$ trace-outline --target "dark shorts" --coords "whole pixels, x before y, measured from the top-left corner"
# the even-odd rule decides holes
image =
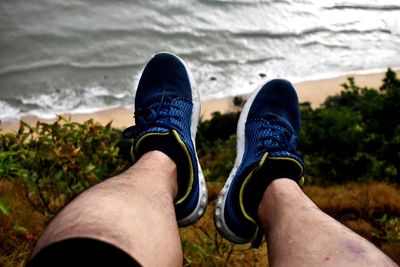
[[[30,267],[37,266],[140,266],[140,264],[126,253],[112,245],[98,240],[87,238],[72,238],[55,243],[43,249],[30,260],[26,266]]]

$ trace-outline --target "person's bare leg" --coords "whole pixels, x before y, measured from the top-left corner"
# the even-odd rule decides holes
[[[143,155],[137,163],[125,172],[115,177],[108,179],[84,192],[63,209],[49,225],[38,242],[34,251],[33,256],[43,248],[62,240],[79,237],[87,237],[103,241],[111,244],[127,253],[142,265],[147,266],[182,266],[182,249],[175,214],[173,201],[177,192],[177,173],[175,163],[166,155],[157,151],[152,151]]]
[[[397,266],[394,262],[371,243],[350,230],[323,212],[307,197],[293,180],[283,178],[274,180],[267,188],[258,209],[258,218],[265,232],[268,246],[269,261],[271,266],[383,266]]]

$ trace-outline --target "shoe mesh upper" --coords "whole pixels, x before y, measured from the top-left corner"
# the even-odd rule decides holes
[[[141,137],[150,133],[166,133],[174,129],[178,132],[181,138],[182,138],[186,145],[192,146],[190,129],[191,121],[192,103],[184,98],[177,98],[172,101],[152,104],[145,113],[150,115],[146,117],[141,114],[139,116],[135,112],[135,118],[138,123],[134,126],[138,134],[134,138],[136,143]],[[143,111],[139,112],[143,114]]]
[[[276,122],[272,123],[265,119],[254,119],[246,123],[245,133],[246,137],[245,151],[242,163],[237,173],[251,165],[260,161],[264,154],[269,151],[269,157],[286,157],[294,159],[303,165],[301,158],[295,152],[297,136],[293,130],[281,123]]]

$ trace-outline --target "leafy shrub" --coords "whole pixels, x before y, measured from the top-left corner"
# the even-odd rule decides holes
[[[89,187],[108,177],[115,175],[127,168],[128,164],[119,158],[117,143],[120,139],[117,132],[111,128],[111,123],[104,127],[89,120],[81,124],[69,121],[60,116],[57,121],[51,124],[40,122],[33,128],[22,121],[17,134],[7,133],[0,136],[0,178],[15,181],[21,181],[24,186],[31,201],[46,214],[50,215],[54,214],[72,198]]]
[[[385,180],[400,183],[400,100],[400,81],[396,77],[396,73],[389,69],[384,80],[380,91],[372,88],[362,88],[357,86],[353,78],[349,78],[347,83],[343,85],[344,89],[339,95],[328,97],[323,106],[314,110],[307,104],[301,105],[303,122],[299,148],[304,155],[308,175],[312,176],[316,182],[320,176],[324,178],[318,181],[335,183],[351,180],[369,180],[374,179]]]
[[[219,112],[213,112],[211,120],[202,121],[200,122],[197,135],[197,145],[200,153],[204,152],[204,148],[209,148],[215,141],[220,140],[227,140],[231,135],[236,134],[237,123],[239,118],[240,112],[233,112],[222,114]]]

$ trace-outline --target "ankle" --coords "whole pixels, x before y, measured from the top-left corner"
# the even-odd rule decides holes
[[[172,196],[172,200],[176,198],[178,190],[177,175],[177,166],[174,160],[171,159],[168,155],[161,151],[156,150],[152,150],[147,152],[141,156],[139,160],[133,167],[141,170],[148,173],[159,172],[159,175],[146,175],[146,179],[153,177],[156,179],[153,184],[162,184],[162,187],[167,189],[168,193]]]
[[[257,214],[258,219],[260,223],[264,226],[268,219],[276,215],[276,211],[281,209],[282,205],[288,205],[290,201],[291,196],[294,191],[300,191],[302,192],[298,184],[294,180],[287,178],[279,178],[272,181],[265,190],[260,203],[258,207]]]
[[[254,172],[252,177],[246,186],[243,192],[245,200],[244,206],[248,214],[255,220],[257,220],[259,213],[260,205],[263,201],[265,192],[274,191],[281,189],[286,191],[289,187],[288,184],[293,184],[297,186],[296,181],[300,180],[303,170],[298,162],[288,159],[267,158],[260,168]]]

